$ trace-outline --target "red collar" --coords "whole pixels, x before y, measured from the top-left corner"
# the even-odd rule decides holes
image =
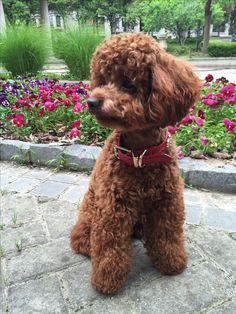
[[[141,168],[149,164],[151,164],[159,162],[167,162],[171,160],[171,156],[165,153],[164,152],[171,138],[171,137],[168,131],[166,131],[166,136],[163,142],[159,145],[150,147],[136,151],[132,151],[124,148],[120,146],[120,135],[117,140],[117,145],[114,146],[114,152],[116,157],[121,160],[128,166],[137,168]]]

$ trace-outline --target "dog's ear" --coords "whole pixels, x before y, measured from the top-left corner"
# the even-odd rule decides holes
[[[150,119],[156,121],[160,126],[164,127],[168,125],[173,125],[184,117],[187,113],[190,107],[192,107],[199,96],[201,85],[201,81],[193,71],[188,63],[177,59],[170,55],[164,52],[158,54],[156,61],[152,66],[151,72],[152,74],[152,83],[151,94],[149,99],[148,114]]]

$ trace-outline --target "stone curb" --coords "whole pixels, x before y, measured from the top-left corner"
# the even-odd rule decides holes
[[[53,167],[62,167],[80,171],[88,171],[92,169],[102,149],[100,147],[75,144],[67,146],[64,146],[58,143],[46,144],[36,144],[15,140],[0,140],[0,160],[9,161],[14,161],[22,163],[31,163],[37,165],[41,165]],[[232,193],[236,193],[236,167],[231,164],[227,164],[225,161],[212,159],[206,160],[198,160],[186,157],[179,161],[180,169],[185,181],[195,187],[224,192]]]

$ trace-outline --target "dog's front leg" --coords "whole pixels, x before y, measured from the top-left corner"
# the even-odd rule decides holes
[[[132,263],[132,256],[131,241],[130,239],[133,227],[133,220],[129,210],[122,205],[115,204],[113,208],[110,204],[105,204],[104,210],[98,210],[98,214],[93,220],[91,235],[91,246],[92,268],[92,280],[91,280],[93,287],[105,294],[110,294],[115,292],[120,289],[126,280],[128,273],[131,269]]]
[[[94,204],[94,194],[92,189],[90,188],[86,193],[83,200],[79,210],[79,215],[78,220],[74,226],[71,232],[70,239],[71,246],[73,250],[77,253],[80,253],[89,256],[91,255],[90,248],[90,244],[91,222],[91,218],[93,214],[94,208],[93,210]]]
[[[176,191],[176,193],[165,195],[162,201],[158,201],[156,207],[152,209],[150,213],[146,218],[146,222],[144,226],[144,236],[146,249],[154,266],[160,271],[165,274],[172,275],[177,274],[182,272],[186,266],[187,261],[184,244],[183,224],[184,222],[184,205],[182,195],[183,194]]]

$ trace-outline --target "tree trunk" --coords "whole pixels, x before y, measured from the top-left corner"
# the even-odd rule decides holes
[[[211,6],[212,0],[207,0],[205,4],[205,20],[204,31],[203,46],[202,51],[203,53],[207,53],[208,51],[209,42],[210,34],[211,16],[212,12],[211,11]]]
[[[48,0],[39,0],[40,10],[40,16],[41,24],[47,27],[49,27],[50,26],[49,19],[48,4]]]
[[[6,24],[5,19],[4,11],[3,7],[2,0],[0,0],[0,34],[4,33],[5,31]]]

